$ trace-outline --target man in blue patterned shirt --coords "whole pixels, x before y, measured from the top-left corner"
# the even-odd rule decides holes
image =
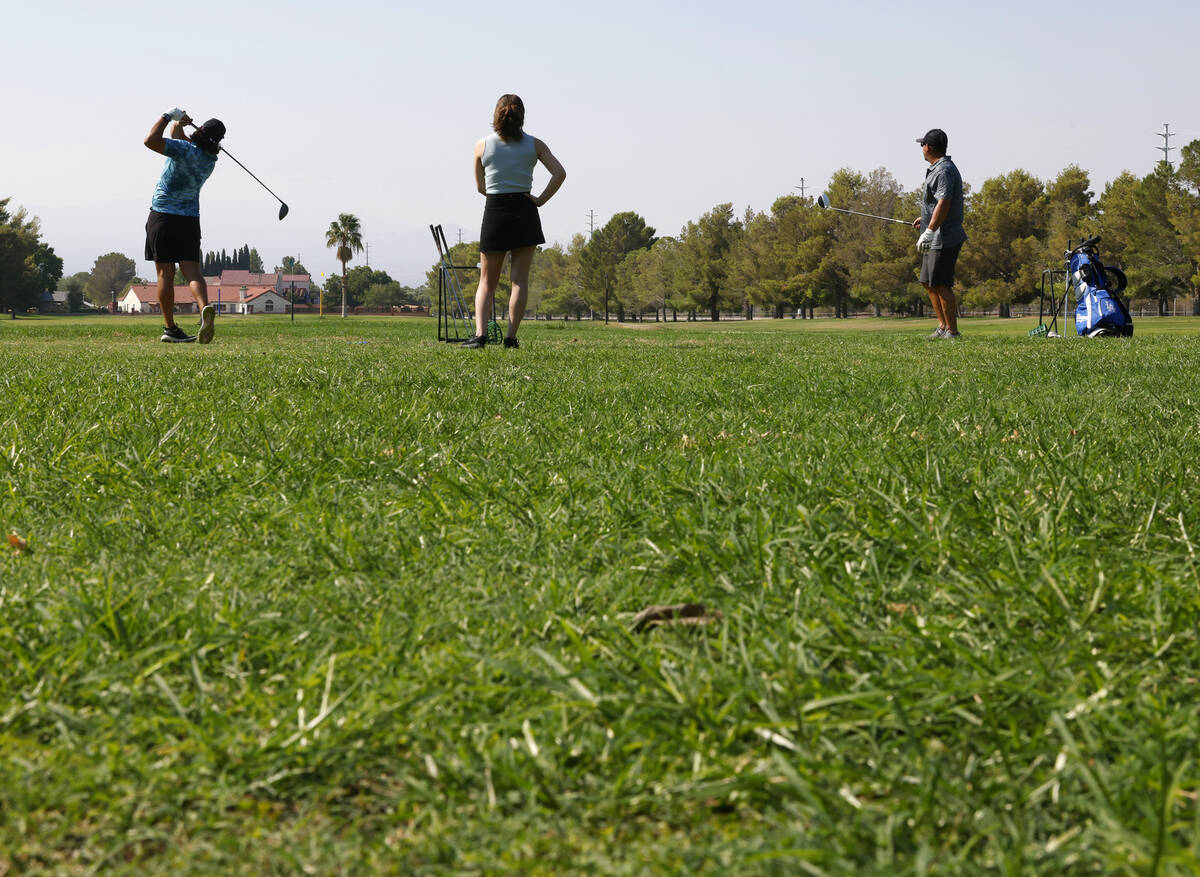
[[[154,192],[146,228],[145,258],[156,264],[159,302],[164,321],[162,342],[211,342],[214,332],[215,308],[209,304],[201,262],[201,237],[199,217],[199,191],[215,167],[220,141],[225,136],[225,127],[219,120],[211,119],[195,130],[190,138],[183,127],[194,123],[183,110],[176,108],[158,118],[144,142],[148,148],[167,157]],[[194,298],[201,307],[201,325],[197,336],[188,335],[176,326],[174,318],[174,283],[176,262],[188,283]],[[172,122],[171,139],[163,138],[168,122]]]

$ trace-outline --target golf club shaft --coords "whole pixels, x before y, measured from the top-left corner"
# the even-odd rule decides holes
[[[283,200],[271,190],[255,175],[238,160],[233,156],[221,145],[220,150],[224,153],[236,163],[269,192],[274,197],[282,204],[284,204]]]
[[[243,164],[224,148],[225,147],[218,144],[219,149],[236,163],[254,179],[275,198],[280,201],[281,205],[286,203]],[[193,129],[198,129],[194,122],[190,124]]]
[[[912,226],[911,223],[905,220],[896,219],[844,209],[830,206],[828,209],[843,213],[877,219],[890,222]]]

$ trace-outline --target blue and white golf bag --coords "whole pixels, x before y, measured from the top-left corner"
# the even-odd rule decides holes
[[[1069,278],[1076,295],[1076,328],[1078,336],[1095,337],[1108,335],[1133,336],[1133,323],[1128,310],[1119,295],[1126,287],[1126,276],[1117,268],[1102,265],[1095,247],[1100,237],[1092,237],[1067,253]]]

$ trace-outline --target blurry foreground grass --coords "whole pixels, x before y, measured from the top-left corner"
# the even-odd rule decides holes
[[[224,320],[211,347],[159,345],[153,320],[58,319],[0,324],[0,527],[21,537],[0,560],[0,872],[25,873],[880,873],[1195,873],[1200,867],[1197,748],[1200,485],[1198,466],[1200,332],[1159,332],[1146,320],[1132,341],[1028,340],[1026,321],[967,322],[961,343],[926,343],[929,324],[768,321],[631,330],[584,323],[527,324],[520,351],[463,351],[435,343],[430,320]],[[630,632],[632,616],[646,604],[700,601],[722,617],[706,627]]]

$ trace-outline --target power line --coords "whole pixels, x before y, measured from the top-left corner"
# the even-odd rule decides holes
[[[1164,131],[1156,134],[1164,140],[1164,146],[1155,148],[1163,153],[1163,159],[1170,167],[1170,162],[1169,153],[1175,148],[1170,146],[1170,138],[1177,135],[1169,131],[1169,123],[1164,123]]]

